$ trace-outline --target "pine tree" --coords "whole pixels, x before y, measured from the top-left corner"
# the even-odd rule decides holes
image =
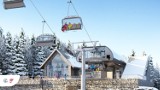
[[[41,46],[37,47],[36,52],[37,52],[36,57],[36,59],[34,63],[34,75],[36,76],[44,74],[43,73],[40,67],[44,61],[45,59],[45,54],[43,50],[43,47],[39,47]]]
[[[61,45],[61,44],[60,40],[57,40],[56,48],[59,49],[60,49]]]
[[[151,80],[155,79],[154,78],[154,68],[152,58],[153,57],[149,57],[149,64],[150,76]]]
[[[17,66],[19,62],[20,61],[16,58],[20,55],[17,54],[19,53],[18,49],[19,45],[19,41],[18,36],[15,36],[14,40],[13,41],[13,49],[12,56],[12,60],[14,64],[14,69],[12,70],[13,72],[13,74],[17,74]]]
[[[159,89],[160,89],[160,72],[158,63],[156,63],[156,67],[154,69],[154,79],[153,80],[155,85],[154,86]]]
[[[68,53],[71,53],[69,54],[74,55],[75,53],[73,49],[73,47],[70,41],[69,41],[66,49]]]
[[[27,60],[28,63],[27,64],[29,76],[31,76],[34,69],[34,65],[33,67],[34,63],[35,59],[36,61],[36,52],[35,41],[35,37],[33,36],[32,35],[30,47],[27,52],[28,52],[27,57],[28,55],[28,62]]]
[[[15,57],[16,55],[16,60],[15,64],[16,68],[16,74],[23,76],[21,75],[27,75],[28,74],[27,65],[25,59],[24,60],[25,56],[24,55],[26,51],[25,48],[26,41],[24,32],[22,31],[19,38],[18,37],[18,41],[16,41],[16,46],[15,50],[16,54]]]
[[[7,62],[8,59],[8,66],[7,64],[8,68],[8,74],[13,74],[13,69],[15,68],[14,65],[13,61],[12,60],[13,53],[12,42],[12,37],[10,33],[7,33],[6,42],[6,58],[5,58]]]
[[[8,74],[12,74],[12,70],[14,65],[13,66],[12,57],[12,50],[13,52],[12,45],[12,37],[10,33],[8,32],[6,36],[5,45],[6,50],[5,51],[5,58],[3,62],[3,65],[2,72],[4,75]]]
[[[0,27],[0,76],[2,73],[2,64],[3,66],[2,61],[4,61],[5,57],[4,58],[5,54],[5,39],[3,35],[2,29]]]

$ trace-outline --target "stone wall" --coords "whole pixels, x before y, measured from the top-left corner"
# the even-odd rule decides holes
[[[139,86],[147,86],[154,87],[154,84],[152,80],[152,82],[150,81],[143,80],[139,80]]]
[[[80,83],[81,85],[80,79],[70,79],[66,80],[62,79],[44,78],[43,79],[42,81],[40,78],[31,79],[25,78],[27,79],[20,79],[20,81],[15,86],[11,87],[6,87],[0,88],[0,90],[76,90],[80,89]],[[87,79],[86,82],[86,89],[89,90],[107,90],[111,88],[114,90],[118,89],[121,90],[132,90],[137,87],[138,87],[138,84],[139,80],[135,79]]]

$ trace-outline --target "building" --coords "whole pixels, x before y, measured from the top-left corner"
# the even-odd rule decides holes
[[[122,74],[126,64],[125,61],[126,58],[123,57],[117,54],[109,48],[106,46],[98,46],[94,47],[84,47],[83,49],[87,50],[85,52],[85,59],[87,64],[88,64],[89,68],[86,72],[90,75],[86,75],[89,76],[93,78],[111,78],[109,79],[121,78],[121,74]],[[81,58],[82,54],[80,52],[77,58],[81,63]]]
[[[142,87],[142,85],[145,86],[154,86],[153,83],[154,83],[153,80],[154,77],[153,76],[154,70],[152,61],[152,57],[150,56],[143,55],[141,56],[130,56],[125,68],[123,73],[122,75],[122,79],[130,79],[134,78],[135,80],[135,78],[140,80],[140,83],[139,83]]]
[[[80,73],[81,63],[75,60],[77,59],[70,54],[70,53],[56,49],[54,49],[52,53],[49,56],[44,62],[41,66],[42,69],[44,69],[44,76],[50,77],[54,77],[58,78],[62,77],[62,78],[67,76],[68,77],[79,77],[80,75],[79,71]]]
[[[87,50],[85,53],[86,67],[88,67],[88,69],[86,69],[86,77],[89,78],[112,78],[110,79],[117,78],[121,78],[121,76],[125,67],[126,63],[123,61],[125,58],[120,56],[114,52],[109,49],[108,47],[104,46],[96,46],[96,49],[91,50]],[[62,51],[57,49],[55,49],[44,62],[41,67],[43,70],[44,68],[44,76],[51,77],[62,77],[66,75],[70,77],[74,77],[76,76],[80,77],[81,73],[81,59],[82,55],[80,51],[77,55],[77,57],[73,57],[75,56],[66,51]],[[85,47],[82,49],[89,49],[94,47]]]
[[[85,55],[86,67],[89,67],[87,68],[86,69],[86,78],[101,79],[120,79],[124,80],[129,79],[138,80],[138,86],[149,86],[153,87],[154,86],[153,77],[153,67],[152,58],[149,56],[144,55],[140,56],[131,56],[128,58],[127,58],[124,56],[119,55],[112,50],[106,46],[98,46],[94,47],[83,47],[83,48],[85,51]],[[80,78],[81,72],[81,64],[82,54],[83,53],[79,52],[75,55],[72,54],[72,53],[65,51],[67,50],[62,50],[54,49],[54,50],[45,61],[41,66],[42,69],[44,69],[44,76],[51,77],[60,77],[64,78],[67,74],[68,77],[75,78]]]

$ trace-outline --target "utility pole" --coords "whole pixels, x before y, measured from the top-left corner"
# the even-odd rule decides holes
[[[86,77],[85,64],[86,60],[85,62],[85,52],[88,51],[95,49],[96,43],[99,41],[90,41],[86,42],[76,42],[71,44],[75,44],[84,43],[82,44],[87,43],[94,43],[93,46],[93,48],[89,49],[84,50],[86,49],[82,47],[82,49],[80,50],[82,53],[82,61],[81,59],[82,63],[81,67],[82,66],[81,68],[82,72],[81,79],[81,90],[86,90]]]
[[[82,69],[81,82],[81,90],[86,90],[86,78],[85,65],[85,51],[82,47]]]

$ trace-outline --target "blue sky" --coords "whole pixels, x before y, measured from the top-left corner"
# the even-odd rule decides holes
[[[160,57],[159,53],[160,49],[160,43],[158,39],[160,38],[160,0],[72,0],[80,16],[82,17],[83,23],[90,35],[93,40],[98,40],[101,45],[105,45],[109,47],[119,54],[130,55],[133,49],[134,49],[137,55],[141,55],[143,51],[152,56],[155,62],[158,62],[160,65]],[[42,19],[36,11],[32,4],[31,4],[30,0],[24,0],[26,6],[25,8],[13,9],[7,10],[3,9],[3,3],[1,4],[0,11],[0,27],[4,28],[4,33],[9,32],[13,33],[11,35],[19,34],[22,27],[26,34],[31,37],[32,33],[36,36],[42,34]],[[67,16],[67,10],[68,6],[67,1],[69,0],[32,0],[52,29],[56,34],[60,40],[67,43],[69,39],[71,42],[90,41],[84,29],[81,31],[61,32],[61,20]],[[45,25],[44,33],[48,33],[52,34],[49,28]],[[70,7],[70,15],[76,15],[72,7]]]

